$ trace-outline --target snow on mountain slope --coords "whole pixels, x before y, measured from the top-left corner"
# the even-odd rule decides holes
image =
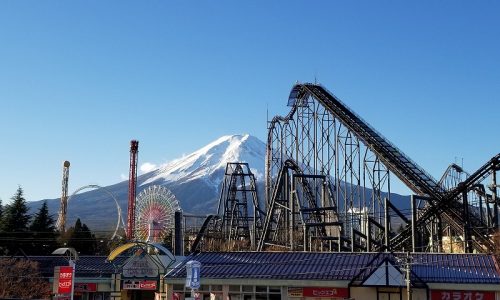
[[[175,195],[185,213],[202,215],[216,213],[220,190],[227,162],[248,162],[257,180],[262,184],[264,169],[264,165],[266,145],[257,138],[249,135],[229,135],[220,138],[188,155],[165,164],[156,169],[138,177],[138,194],[147,187],[154,184],[164,186]],[[74,195],[68,208],[67,223],[72,225],[78,217],[93,230],[115,228],[117,212],[115,204],[103,190],[91,190]],[[128,180],[120,182],[104,188],[115,196],[124,214],[122,218],[126,219],[128,193]],[[59,209],[60,199],[47,199],[50,213],[56,215]],[[41,205],[41,200],[29,202],[31,213],[35,212]]]
[[[214,181],[210,182],[211,175],[221,170],[225,170],[227,162],[248,162],[257,180],[262,180],[264,175],[265,144],[256,138],[247,134],[245,135],[232,135],[224,136],[200,149],[184,157],[172,161],[161,166],[157,169],[142,175],[139,181],[140,186],[148,185],[154,182],[168,183],[173,182],[183,183],[198,179],[204,179],[217,187],[223,178],[218,178]]]

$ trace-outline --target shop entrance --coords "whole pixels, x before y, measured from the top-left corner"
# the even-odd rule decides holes
[[[402,300],[402,293],[401,288],[377,288],[377,299],[380,300]]]
[[[130,290],[127,292],[130,300],[154,300],[155,298],[155,293],[154,291],[138,290]]]

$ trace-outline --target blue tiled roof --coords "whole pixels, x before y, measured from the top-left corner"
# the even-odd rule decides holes
[[[352,280],[356,277],[361,280],[375,270],[383,260],[388,259],[393,262],[396,268],[405,262],[406,254],[376,253],[342,253],[278,252],[212,252],[208,253],[199,253],[189,257],[181,264],[167,275],[167,278],[186,278],[185,262],[195,259],[201,263],[201,276],[205,278],[221,279],[232,278],[263,279],[316,280]],[[500,270],[496,264],[493,256],[478,254],[434,254],[421,253],[412,255],[412,276],[420,279],[424,282],[461,283],[500,283]]]
[[[167,278],[178,279],[186,277],[185,263],[190,260],[196,260],[202,263],[201,276],[205,278],[222,279],[236,278],[255,279],[314,280],[332,280],[361,281],[366,278],[385,260],[390,261],[398,269],[405,263],[406,253],[341,253],[281,252],[209,252],[199,253],[189,257],[167,275]],[[421,280],[426,283],[467,283],[500,284],[500,269],[493,256],[484,254],[446,254],[412,253],[411,271],[415,281]],[[106,262],[106,256],[81,256],[76,263],[76,277],[109,277],[115,272],[119,272],[118,266],[122,265],[128,257],[118,256],[113,263]],[[67,261],[64,257],[56,256],[30,256],[30,260],[38,262],[42,273],[51,276],[55,266],[68,265]]]
[[[424,281],[440,283],[448,282],[459,283],[500,283],[500,271],[493,256],[482,254],[413,254],[412,271]]]
[[[128,257],[117,257],[112,263],[107,261],[105,256],[80,256],[79,260],[76,263],[76,275],[84,277],[110,277],[111,274],[119,272],[119,267]]]
[[[215,252],[211,253],[200,253],[187,258],[186,261],[193,259],[199,261],[202,265],[201,272],[201,276],[205,278],[232,278],[287,279],[334,280],[350,280],[364,268],[373,258],[377,254],[373,253],[364,254],[358,253],[319,253],[297,252],[230,252],[222,253]],[[184,263],[182,264],[166,276],[172,278],[185,278],[186,274]]]
[[[116,266],[121,265],[126,259],[126,257],[117,257],[113,263],[107,262],[106,260],[107,256],[80,256],[79,260],[76,261],[76,268],[75,272],[77,277],[109,277],[116,272]],[[46,276],[53,276],[55,266],[67,266],[68,262],[66,258],[59,256],[31,256],[27,258],[38,263],[40,272]],[[19,259],[26,259],[26,257],[15,257]]]

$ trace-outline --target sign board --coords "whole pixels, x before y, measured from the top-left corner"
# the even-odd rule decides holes
[[[73,267],[69,266],[60,266],[55,268],[59,268],[58,284],[57,293],[60,294],[67,294],[71,293],[72,289],[73,273]]]
[[[298,297],[302,298],[304,297],[325,298],[343,298],[348,297],[348,288],[342,288],[320,287],[288,287],[288,297]]]
[[[288,297],[303,297],[303,288],[292,287],[288,287]]]
[[[157,281],[149,280],[124,280],[123,283],[123,289],[130,290],[157,290]]]
[[[186,287],[188,287],[192,289],[198,289],[200,286],[200,281],[201,263],[197,261],[191,260],[186,263],[186,275],[187,273],[186,282]]]
[[[77,292],[96,292],[97,290],[97,283],[74,283],[74,291]]]
[[[495,300],[495,292],[479,291],[467,291],[445,290],[432,290],[431,293],[431,300]]]
[[[144,278],[158,277],[159,274],[158,267],[152,260],[148,255],[140,255],[138,256],[134,256],[129,259],[123,267],[123,277],[127,277]]]

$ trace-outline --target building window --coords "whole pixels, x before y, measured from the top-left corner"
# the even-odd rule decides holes
[[[228,288],[229,292],[237,292],[237,293],[241,292],[241,286],[239,285],[229,285]]]
[[[228,300],[281,300],[281,287],[277,286],[255,286],[241,285],[243,286],[235,285],[231,285],[227,288],[229,288]]]
[[[197,300],[222,300],[222,285],[201,285],[199,289],[192,295],[191,289],[179,284],[173,285],[174,300],[183,300],[187,298],[193,297]]]
[[[281,300],[281,286],[264,286],[242,285],[228,285],[228,299],[223,299],[223,285],[202,285],[194,296],[196,300]],[[183,300],[188,297],[191,297],[191,290],[183,285],[175,284],[177,285],[173,285],[173,291],[175,295],[174,300]]]

